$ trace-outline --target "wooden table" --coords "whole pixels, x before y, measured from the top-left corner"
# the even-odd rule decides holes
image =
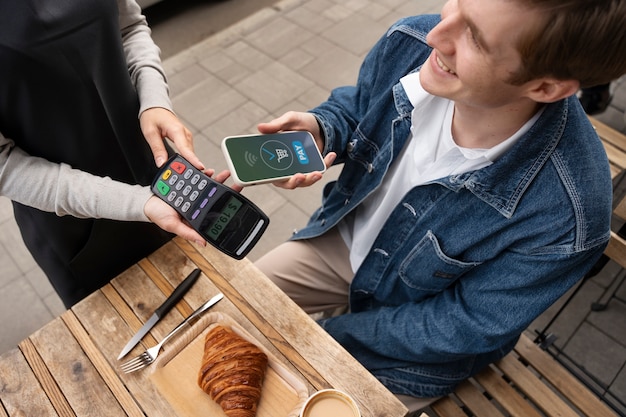
[[[148,372],[119,373],[117,357],[121,348],[181,280],[197,267],[204,273],[185,297],[142,341],[127,357],[132,357],[153,345],[196,308],[218,292],[227,296],[211,310],[227,314],[259,341],[307,385],[309,393],[325,388],[336,388],[351,394],[359,404],[363,417],[398,417],[407,415],[407,408],[284,294],[247,260],[235,261],[210,247],[202,248],[177,238],[114,279],[110,284],[88,297],[20,343],[18,347],[0,357],[0,416],[177,416],[175,410],[153,385]]]

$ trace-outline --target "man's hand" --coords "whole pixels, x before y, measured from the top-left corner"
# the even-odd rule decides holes
[[[317,120],[313,114],[305,112],[296,112],[290,111],[275,119],[266,123],[260,123],[257,127],[260,133],[266,134],[275,133],[281,131],[288,131],[292,130],[301,131],[309,131],[313,136],[320,152],[324,151],[324,140],[318,124]],[[273,182],[274,186],[287,189],[294,189],[298,187],[306,187],[312,185],[321,179],[323,175],[321,172],[313,172],[308,174],[296,174],[286,180]],[[336,157],[335,152],[329,152],[324,158],[325,164],[328,169],[332,165]]]
[[[197,168],[205,172],[205,168],[200,160],[195,154],[193,148],[193,140],[191,132],[182,124],[175,114],[168,110],[163,108],[156,107],[145,110],[140,116],[140,124],[142,132],[152,151],[157,166],[160,167],[167,161],[168,155],[163,142],[165,138],[171,140],[180,154]]]
[[[259,132],[264,134],[275,133],[281,131],[297,130],[298,131],[307,131],[312,134],[321,153],[324,148],[324,141],[318,125],[317,120],[313,114],[305,112],[298,112],[290,111],[275,119],[266,123],[261,123],[256,126]]]

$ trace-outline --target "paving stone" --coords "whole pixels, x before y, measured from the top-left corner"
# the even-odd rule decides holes
[[[375,20],[361,14],[356,13],[349,19],[336,24],[325,31],[322,35],[325,39],[337,45],[346,51],[351,53],[357,56],[361,56],[369,51],[372,47],[386,32],[388,28]]]
[[[3,196],[0,196],[0,224],[5,221],[10,220],[13,218],[13,212],[12,205],[11,201],[7,198]]]
[[[269,24],[260,28],[248,35],[245,38],[251,45],[275,59],[279,59],[290,51],[296,48],[302,43],[314,36],[314,34],[305,28],[283,17],[278,17]]]
[[[561,348],[572,338],[591,311],[591,303],[597,300],[602,293],[602,288],[598,287],[593,281],[588,281],[584,285],[562,311],[558,315],[548,330],[546,334],[552,334],[557,337],[555,345]],[[572,290],[570,291],[542,315],[549,320],[551,320],[567,299]],[[541,326],[533,329],[543,329],[543,326],[548,324],[546,320]]]
[[[17,343],[25,338],[54,318],[46,306],[41,301],[36,292],[25,279],[19,279],[13,281],[9,284],[2,287],[2,337],[0,337],[0,354],[17,346]]]
[[[621,345],[612,338],[590,324],[583,323],[578,331],[574,334],[564,350],[567,355],[578,365],[589,372],[605,385],[609,385],[614,380],[626,361],[626,347]]]
[[[198,156],[208,168],[212,168],[217,172],[227,169],[226,161],[225,161],[220,147],[212,141],[208,139],[202,134],[198,134],[194,136],[194,150]]]
[[[309,1],[303,4],[301,8],[313,11],[320,14],[337,3],[329,0],[316,0],[314,1]]]
[[[27,249],[23,241],[17,225],[14,219],[2,223],[2,233],[0,233],[0,242],[8,254],[21,271],[25,272],[29,271],[33,268],[37,267],[37,265],[30,253]]]
[[[368,4],[364,7],[358,10],[360,14],[377,21],[384,25],[388,27],[389,26],[384,19],[390,16],[394,12],[390,8],[378,2],[367,1]]]
[[[315,85],[309,89],[299,96],[297,100],[301,106],[295,106],[291,109],[297,109],[308,110],[314,108],[329,97],[330,93],[329,89],[323,88]]]
[[[173,98],[173,104],[176,112],[192,125],[196,129],[201,130],[246,102],[246,97],[230,87],[222,81],[213,76],[208,76],[203,82],[179,95]]]
[[[325,89],[329,92],[334,88],[346,85],[353,85],[357,82],[358,70],[362,61],[359,57],[340,48],[327,41],[321,43],[324,47],[314,52],[317,56],[307,66],[301,69],[300,73],[312,81],[317,85]],[[305,48],[310,48],[314,42],[302,46]]]
[[[284,103],[294,99],[313,86],[312,82],[306,78],[282,64],[276,62],[260,69],[244,79],[239,83],[233,86],[240,94],[248,98],[264,108],[270,113],[274,111]]]
[[[275,61],[271,57],[257,48],[253,47],[248,41],[242,40],[237,40],[224,49],[224,53],[236,62],[253,72],[270,64]]]
[[[36,293],[39,298],[43,299],[48,296],[52,294],[57,295],[52,285],[43,271],[39,268],[32,268],[30,271],[26,272],[23,276],[26,281],[27,281]]]
[[[6,285],[15,280],[20,278],[23,273],[18,267],[13,260],[4,245],[5,244],[0,244],[0,291]]]
[[[619,299],[623,301],[626,301],[626,281],[622,281],[619,288],[616,293],[615,296]]]
[[[609,390],[611,394],[625,402],[626,402],[626,367],[623,367],[611,385]]]
[[[593,325],[608,335],[610,335],[619,343],[626,346],[626,320],[623,319],[626,317],[626,304],[617,299],[614,298],[609,301],[606,309],[598,312],[592,311],[587,318],[587,322]]]
[[[352,10],[348,8],[342,3],[338,4],[335,4],[328,8],[322,11],[322,14],[328,18],[336,22],[341,22],[345,21],[355,13]]]
[[[227,136],[246,134],[253,134],[258,133],[256,126],[260,120],[272,120],[268,111],[254,102],[249,101],[233,110],[203,130],[203,132],[215,145],[220,146],[223,139]]]
[[[234,59],[228,54],[222,51],[220,51],[207,58],[200,61],[200,64],[212,74],[228,84],[236,83],[250,74],[251,70]]]
[[[285,15],[285,18],[292,21],[301,27],[305,28],[312,33],[319,34],[323,32],[333,25],[334,21],[315,10],[305,7],[301,7],[292,10]]]
[[[67,310],[61,300],[56,293],[51,293],[42,299],[43,305],[45,305],[53,317],[57,317],[64,313]]]
[[[208,71],[199,64],[194,64],[168,77],[168,83],[170,91],[170,96],[173,97],[193,87],[205,79],[208,75]]]
[[[284,65],[297,72],[306,66],[314,60],[314,56],[308,53],[299,47],[288,52],[280,58],[279,57],[279,62]]]
[[[615,280],[618,275],[623,275],[624,271],[617,263],[612,260],[608,260],[610,261],[603,267],[602,272],[591,278],[597,285],[605,289],[611,286],[611,285]]]

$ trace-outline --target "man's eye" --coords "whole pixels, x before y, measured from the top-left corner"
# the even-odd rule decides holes
[[[480,48],[481,47],[479,42],[477,38],[472,30],[468,28],[468,33],[471,40],[475,47]]]

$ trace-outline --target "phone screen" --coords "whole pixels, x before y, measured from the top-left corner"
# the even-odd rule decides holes
[[[225,138],[222,145],[224,151],[231,164],[231,168],[239,182],[246,184],[261,182],[265,182],[291,176],[297,173],[305,173],[325,170],[325,165],[311,134],[305,131],[293,131],[262,135],[233,136]]]

